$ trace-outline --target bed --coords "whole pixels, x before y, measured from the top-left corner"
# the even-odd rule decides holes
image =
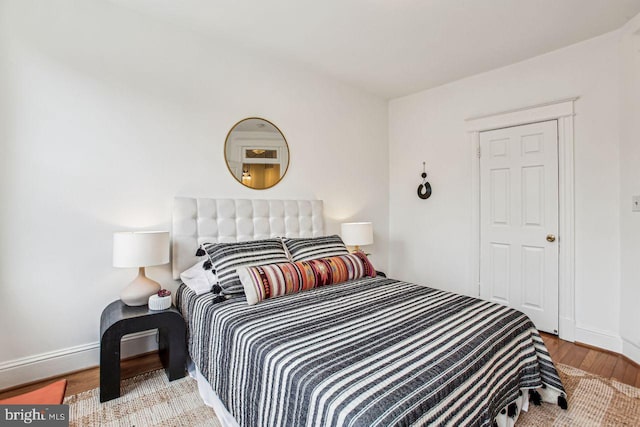
[[[494,303],[379,276],[358,279],[266,300],[249,306],[245,296],[239,296],[222,301],[210,292],[199,296],[185,285],[179,286],[175,302],[187,321],[189,354],[193,362],[192,373],[199,381],[201,393],[214,409],[224,425],[259,426],[288,426],[491,425],[512,426],[521,411],[528,409],[530,397],[535,404],[543,401],[567,407],[565,391],[543,342],[531,321],[522,313]],[[311,237],[324,235],[321,201],[290,201],[224,200],[177,198],[174,206],[173,241],[174,275],[197,261],[193,253],[200,243],[256,240],[273,236]]]

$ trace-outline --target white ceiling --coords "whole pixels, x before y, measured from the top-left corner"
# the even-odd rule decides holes
[[[398,97],[513,63],[609,32],[620,27],[640,11],[640,0],[111,0],[117,3],[160,18],[209,36],[217,37],[282,58],[301,62],[331,76],[386,98]]]

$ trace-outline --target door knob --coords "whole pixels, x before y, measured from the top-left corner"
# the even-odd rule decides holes
[[[549,242],[554,242],[556,240],[556,236],[552,234],[548,234],[546,237],[546,240]]]

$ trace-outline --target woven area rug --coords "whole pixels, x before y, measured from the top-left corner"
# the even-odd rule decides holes
[[[557,368],[568,395],[568,410],[562,410],[556,405],[544,404],[540,406],[530,406],[529,412],[521,414],[516,426],[577,426],[581,427],[602,426],[640,426],[640,389],[613,380],[609,380],[566,365],[556,364]]]
[[[64,403],[69,405],[70,413],[70,426],[83,427],[95,426],[114,427],[175,426],[208,426],[221,427],[219,422],[213,410],[204,404],[199,394],[196,381],[188,376],[170,383],[162,369],[121,381],[121,397],[112,400],[104,403],[99,403],[99,388],[94,389],[65,398]]]
[[[221,426],[212,409],[204,405],[199,395],[196,381],[188,377],[172,382],[168,381],[162,369],[122,381],[122,397],[99,404],[99,388],[65,398],[65,403],[70,405],[71,426],[137,426]],[[601,426],[640,426],[640,389],[635,388],[612,380],[608,380],[565,365],[557,365],[559,373],[567,390],[569,409],[565,411],[554,405],[531,406],[528,412],[521,414],[516,426],[576,426],[580,427]]]

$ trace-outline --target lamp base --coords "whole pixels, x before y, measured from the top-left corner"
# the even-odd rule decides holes
[[[147,304],[150,296],[157,293],[161,288],[160,284],[146,277],[144,267],[140,267],[138,275],[127,287],[122,290],[120,297],[123,303],[129,306],[141,306]]]

